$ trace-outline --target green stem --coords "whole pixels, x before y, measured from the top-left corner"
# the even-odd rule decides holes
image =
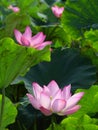
[[[34,130],[37,130],[37,113],[35,111],[35,115],[34,124]]]
[[[3,88],[2,91],[2,96],[1,105],[0,118],[0,127],[1,129],[3,116],[4,111],[5,99],[5,88]]]
[[[54,123],[52,122],[51,126],[51,130],[54,130]]]
[[[55,115],[52,115],[51,120],[51,130],[54,130],[55,129],[54,124],[55,126],[56,120]]]

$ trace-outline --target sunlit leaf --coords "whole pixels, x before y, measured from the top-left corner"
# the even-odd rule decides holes
[[[81,89],[76,91],[79,92],[81,91],[86,93],[84,94],[83,98],[80,100],[79,104],[81,105],[81,107],[77,112],[72,115],[75,117],[80,117],[86,113],[87,114],[92,115],[90,116],[95,116],[95,115],[98,111],[98,85],[94,85],[92,86],[88,89],[87,90],[85,89]]]
[[[65,128],[67,130],[98,130],[98,126],[97,123],[98,125],[98,120],[93,118],[91,118],[87,115],[82,116],[81,118],[75,117],[69,117],[64,119],[61,123],[64,129]]]
[[[98,30],[89,30],[91,31],[86,31],[84,35],[85,35],[86,42],[84,43],[90,45],[97,53],[98,51]]]
[[[0,40],[0,88],[5,87],[6,87],[19,75],[27,72],[28,68],[44,60],[47,61],[51,60],[50,59],[50,53],[49,48],[46,47],[46,48],[40,51],[33,48],[21,46],[15,43],[14,42],[12,39],[8,38],[3,38],[5,39]]]
[[[67,32],[71,35],[73,36],[71,37],[75,37],[83,35],[83,33],[86,29],[87,30],[91,28],[95,28],[94,29],[98,28],[98,5],[97,7],[98,3],[98,0],[92,0],[94,1],[90,0],[67,0],[65,6],[65,10],[63,14],[62,20],[62,24],[65,30],[67,30]]]
[[[9,100],[11,99],[9,99],[6,97],[5,96],[5,100],[4,111],[2,121],[1,129],[0,130],[4,130],[3,129],[5,130],[5,126],[6,127],[10,124],[14,123],[15,121],[16,116],[17,114],[17,110],[13,103]],[[0,112],[1,110],[1,105],[2,95],[0,95]]]

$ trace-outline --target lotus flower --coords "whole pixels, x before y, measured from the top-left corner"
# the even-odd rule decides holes
[[[15,7],[11,5],[10,6],[9,4],[8,9],[10,9],[14,12],[19,12],[20,10],[20,8],[19,7]]]
[[[80,107],[80,105],[77,105],[78,101],[81,99],[84,94],[84,92],[80,92],[73,95],[72,96],[70,91],[71,89],[71,85],[66,86],[62,89],[60,89],[57,83],[53,80],[46,86],[45,85],[42,87],[38,84],[34,82],[32,85],[32,87],[34,95],[28,93],[27,95],[30,102],[34,108],[40,110],[43,114],[47,116],[53,114],[51,113],[55,113],[62,116],[64,115],[68,115],[73,113],[77,111]]]
[[[61,17],[64,10],[64,7],[59,7],[55,5],[56,6],[54,6],[51,8],[54,15],[58,18],[60,18]]]
[[[44,32],[40,32],[33,36],[32,37],[32,32],[29,26],[27,26],[24,33],[23,34],[19,31],[16,29],[14,30],[14,34],[16,38],[16,39],[20,45],[33,47],[34,48],[39,49],[37,50],[41,50],[47,45],[49,45],[53,42],[49,41],[44,41],[46,37],[47,36],[42,33]]]

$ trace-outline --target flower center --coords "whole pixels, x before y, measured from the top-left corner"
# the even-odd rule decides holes
[[[50,96],[50,100],[54,99],[52,98],[54,97]]]

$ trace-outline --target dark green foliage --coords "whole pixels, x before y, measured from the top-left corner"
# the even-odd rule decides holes
[[[98,14],[97,16],[98,12],[98,0],[92,0],[94,1],[90,0],[67,0],[65,6],[65,11],[62,18],[62,24],[65,30],[67,30],[67,32],[71,35],[73,36],[71,37],[75,37],[83,35],[83,33],[84,31],[89,29],[92,28],[97,29],[98,27]]]
[[[64,87],[65,85],[72,84],[72,90],[76,90],[78,88],[87,88],[91,86],[96,80],[96,73],[94,65],[93,67],[89,59],[85,57],[81,56],[81,55],[77,49],[68,49],[60,50],[62,49],[57,49],[52,52],[51,61],[52,62],[43,62],[31,68],[29,72],[27,73],[25,77],[19,77],[15,82],[23,81],[24,82],[26,87],[31,93],[32,89],[32,86],[31,88],[32,82],[37,82],[41,85],[47,85],[51,80],[55,80],[59,85],[60,87]]]

